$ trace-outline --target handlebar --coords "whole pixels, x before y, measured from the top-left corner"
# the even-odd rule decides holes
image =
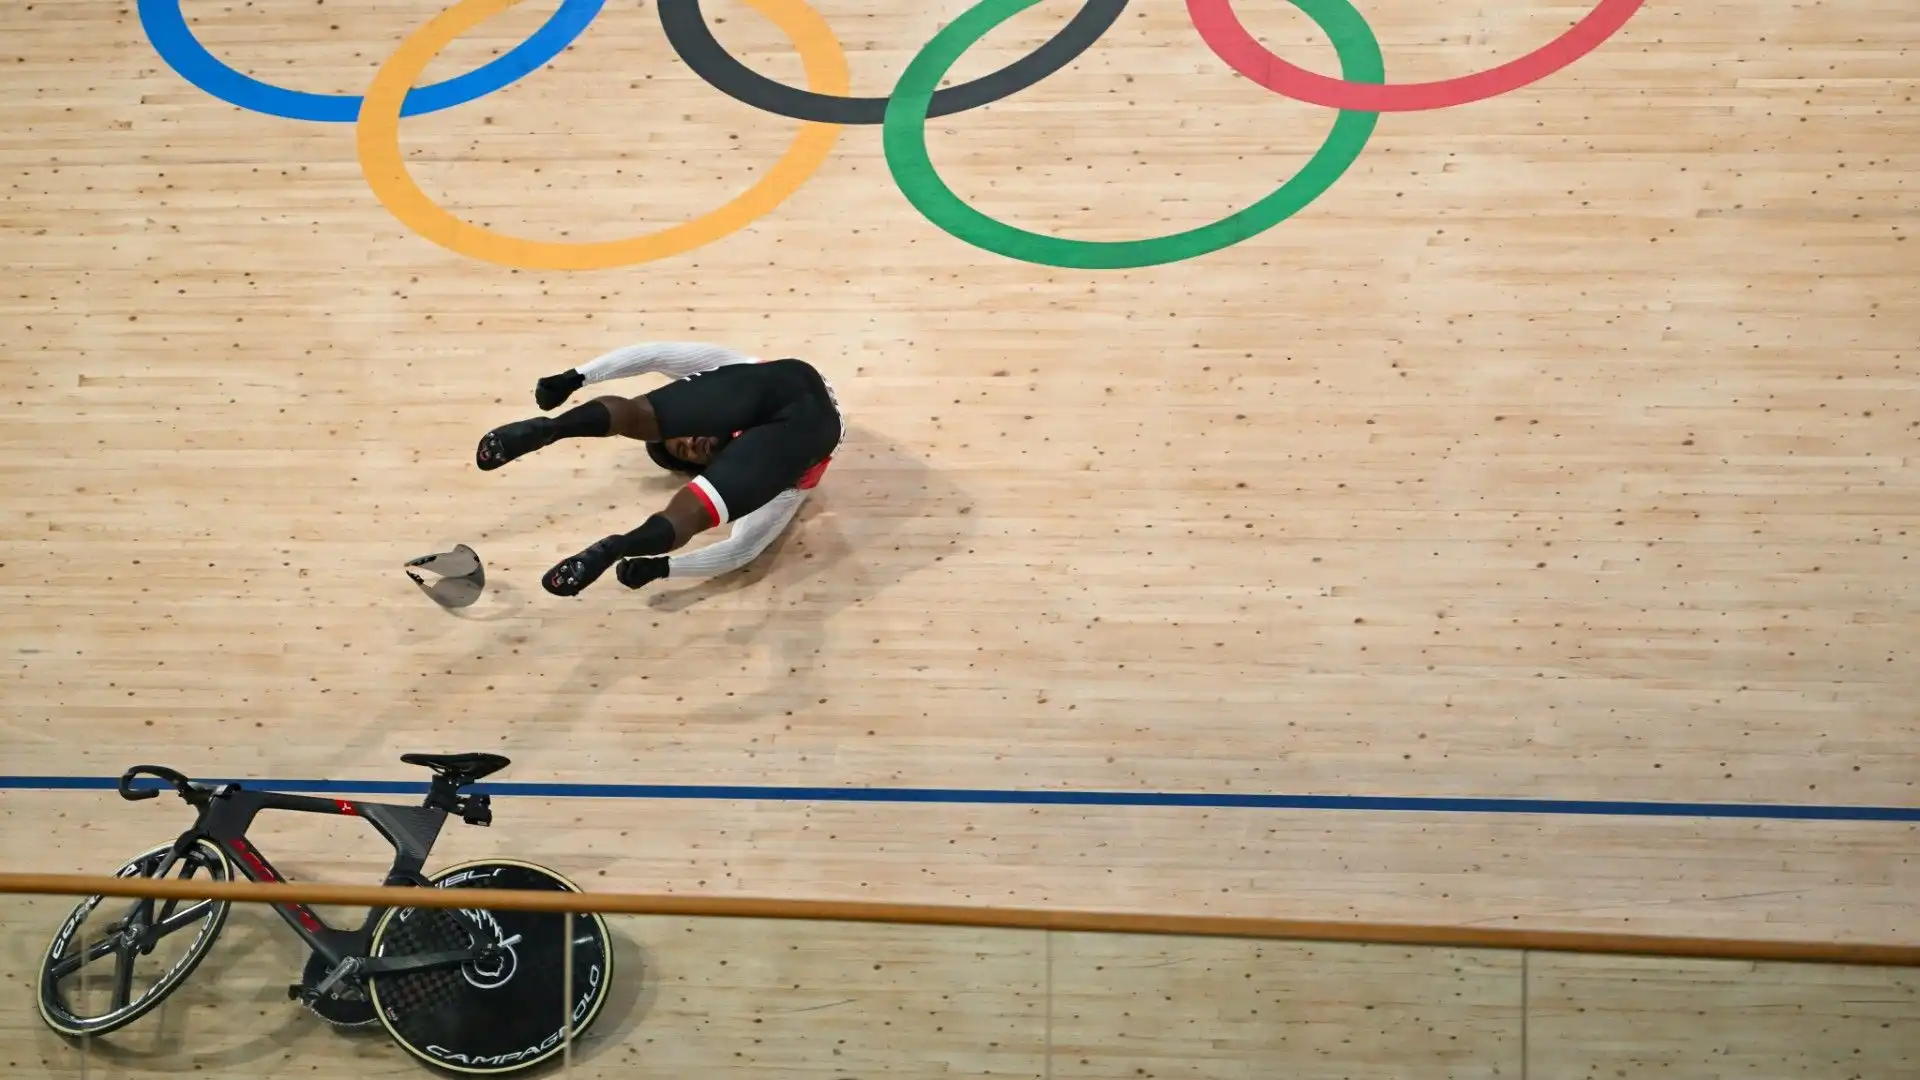
[[[178,771],[163,766],[139,765],[130,768],[120,777],[117,791],[124,800],[137,801],[157,797],[161,792],[156,788],[132,788],[132,780],[141,775],[149,775],[164,781],[174,787],[183,799],[193,803],[196,796],[203,796],[203,792],[196,788],[188,777]]]

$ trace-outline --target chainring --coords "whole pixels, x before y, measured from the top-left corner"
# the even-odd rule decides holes
[[[356,979],[348,979],[336,984],[330,994],[313,997],[303,996],[303,1004],[327,1023],[339,1028],[361,1028],[374,1024],[377,1020],[374,1007],[366,992],[364,983]],[[328,974],[331,967],[319,952],[310,953],[302,974],[301,987],[307,991],[318,985]]]

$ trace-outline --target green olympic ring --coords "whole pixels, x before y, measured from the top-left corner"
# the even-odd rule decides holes
[[[925,127],[932,96],[940,81],[962,54],[989,32],[1039,0],[983,0],[941,31],[915,56],[896,84],[883,117],[883,142],[886,159],[897,186],[919,212],[939,228],[966,243],[1016,260],[1062,268],[1121,269],[1162,264],[1201,256],[1247,240],[1298,212],[1335,184],[1363,150],[1377,122],[1378,113],[1341,110],[1323,146],[1293,178],[1258,202],[1211,224],[1160,237],[1123,241],[1082,241],[1041,235],[999,221],[967,205],[937,174],[927,151]],[[1384,64],[1378,41],[1359,11],[1347,0],[1291,0],[1326,32],[1337,50],[1344,79],[1354,83],[1385,83]]]

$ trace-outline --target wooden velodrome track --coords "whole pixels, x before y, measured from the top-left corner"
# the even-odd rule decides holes
[[[400,752],[485,748],[514,758],[492,831],[453,830],[435,859],[504,851],[550,863],[592,888],[1910,942],[1920,938],[1914,573],[1917,157],[1913,4],[1649,3],[1588,53],[1522,87],[1441,109],[1445,86],[1345,113],[1262,87],[1284,69],[1245,60],[1211,3],[1042,1],[990,30],[945,80],[1008,90],[1007,64],[1113,16],[1030,87],[925,123],[896,104],[801,122],[769,112],[736,70],[725,94],[690,66],[730,55],[766,79],[885,99],[910,69],[923,96],[973,4],[779,0],[590,5],[416,2],[249,5],[69,2],[0,8],[4,379],[0,842],[16,869],[103,872],[185,824],[176,807],[122,804],[99,785],[134,762],[347,790],[416,779]],[[798,523],[754,569],[725,579],[549,597],[537,579],[557,558],[642,521],[673,489],[635,445],[571,442],[487,475],[472,466],[480,433],[531,412],[535,378],[647,338],[707,340],[819,364],[848,412],[848,439]],[[1310,72],[1366,79],[1372,32],[1391,84],[1450,80],[1552,47],[1586,5],[1240,0],[1245,32]],[[261,835],[294,875],[363,881],[381,860],[343,825],[286,821]],[[463,541],[487,560],[486,595],[458,611],[430,603],[399,566]],[[1185,245],[1092,246],[1201,229],[1246,206],[1254,214]],[[715,47],[665,32],[703,10]],[[447,83],[397,122],[407,84]]]

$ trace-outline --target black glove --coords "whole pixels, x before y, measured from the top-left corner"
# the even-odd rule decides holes
[[[571,369],[563,373],[546,377],[539,380],[536,388],[536,402],[541,410],[551,410],[566,401],[571,394],[585,385],[585,376],[576,370]]]
[[[617,579],[629,589],[638,589],[656,580],[666,578],[669,573],[669,560],[665,557],[631,557],[621,561],[616,568]]]

